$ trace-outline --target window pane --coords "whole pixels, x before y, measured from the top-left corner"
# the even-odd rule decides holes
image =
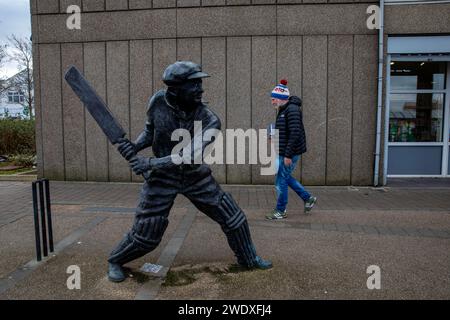
[[[390,109],[389,142],[441,142],[443,130],[443,118],[444,94],[390,94]]]
[[[423,90],[427,89],[440,90],[445,89],[446,63],[444,62],[397,61],[393,61],[391,64],[391,90]]]

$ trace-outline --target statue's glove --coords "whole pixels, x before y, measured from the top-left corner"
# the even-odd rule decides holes
[[[139,175],[150,170],[151,170],[151,166],[150,162],[151,158],[147,158],[142,156],[136,156],[130,160],[130,165],[135,174]]]
[[[127,139],[125,138],[121,138],[123,139],[119,140],[118,150],[123,157],[127,160],[129,161],[131,158],[137,154],[136,145]]]

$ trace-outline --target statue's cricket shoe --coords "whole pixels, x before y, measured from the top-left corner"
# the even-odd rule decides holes
[[[108,268],[108,279],[113,282],[121,282],[125,280],[126,278],[124,271],[121,265],[114,263],[109,263]]]

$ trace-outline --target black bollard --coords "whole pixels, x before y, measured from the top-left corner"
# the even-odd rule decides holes
[[[37,261],[42,261],[42,253],[44,257],[48,257],[48,252],[54,252],[53,239],[50,193],[49,180],[47,179],[41,179],[32,183],[33,201],[34,218]],[[41,237],[42,239],[42,245],[43,253],[41,250]],[[38,195],[38,190],[39,192],[39,198]]]
[[[44,182],[45,186],[46,204],[47,218],[48,236],[50,252],[54,252],[53,237],[52,221],[51,210],[50,191],[49,184],[49,180],[45,178]]]
[[[33,206],[34,212],[34,217],[35,233],[36,251],[37,257],[37,261],[41,261],[42,260],[41,249],[40,237],[39,216],[37,198],[37,183],[36,181],[32,183]]]

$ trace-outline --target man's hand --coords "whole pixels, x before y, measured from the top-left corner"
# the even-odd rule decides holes
[[[152,158],[148,158],[141,156],[136,156],[130,161],[130,165],[135,174],[139,175],[150,170],[151,169],[150,160]]]
[[[122,139],[121,139],[118,146],[118,150],[121,154],[126,160],[130,160],[132,157],[136,155],[136,148],[135,144],[129,141],[128,139],[124,138]]]
[[[292,159],[288,158],[287,159],[285,156],[284,161],[285,166],[290,166],[292,163]]]

